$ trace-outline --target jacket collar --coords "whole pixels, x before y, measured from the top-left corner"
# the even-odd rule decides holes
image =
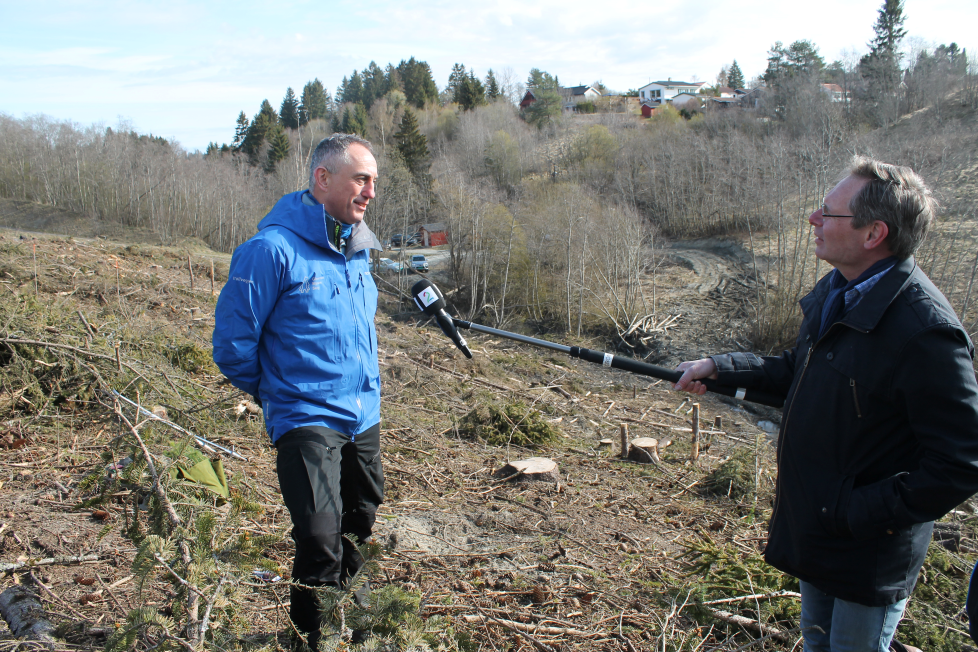
[[[306,204],[301,198],[309,191],[298,191],[284,196],[280,199],[266,217],[262,219],[258,225],[259,230],[272,226],[283,226],[305,240],[322,248],[338,251],[332,244],[328,232],[332,217],[327,214],[323,205],[317,202],[313,205]],[[371,248],[383,251],[381,243],[365,223],[361,221],[355,225],[347,243],[345,257],[349,261],[356,252]]]
[[[911,257],[897,262],[859,302],[856,306],[845,315],[839,322],[862,332],[868,332],[874,329],[893,300],[911,284],[914,273],[917,268],[914,257]],[[821,314],[821,308],[828,295],[831,272],[820,280],[813,290],[799,302],[806,321],[817,320]],[[816,321],[814,332],[818,332]]]

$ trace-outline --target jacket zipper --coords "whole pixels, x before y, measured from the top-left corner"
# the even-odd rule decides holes
[[[869,331],[862,329],[858,329],[848,324],[842,322],[838,322],[829,327],[825,334],[811,345],[806,355],[802,371],[795,389],[791,404],[788,407],[788,411],[785,415],[779,434],[778,442],[777,459],[779,473],[776,481],[775,492],[775,504],[772,513],[771,522],[773,525],[780,503],[780,462],[783,439],[783,435],[786,431],[792,409],[813,351],[819,343],[824,340],[836,325],[842,324],[860,332],[864,333]],[[851,382],[855,398],[855,392],[854,379]],[[857,399],[857,415],[859,409]]]
[[[360,374],[358,380],[355,399],[358,407],[361,411],[360,419],[355,430],[360,430],[364,416],[362,403],[360,397],[360,393],[363,383],[363,364],[359,344],[360,335],[359,326],[359,321],[357,317],[356,302],[354,295],[348,263],[346,260],[345,265],[345,271],[347,280],[350,299],[355,328],[355,346],[357,354],[358,366]],[[355,441],[356,432],[351,435],[351,442]]]
[[[852,391],[857,417],[861,419],[862,417],[856,386],[855,379],[850,379],[850,384]]]

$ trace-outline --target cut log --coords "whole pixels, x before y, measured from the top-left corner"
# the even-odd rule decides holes
[[[559,483],[559,473],[557,463],[548,458],[535,457],[524,460],[514,461],[505,465],[495,473],[495,477],[519,481],[543,481],[555,483]]]
[[[52,634],[55,628],[51,622],[47,620],[45,612],[36,595],[27,587],[23,585],[15,585],[0,593],[0,613],[15,637],[52,643],[57,641]]]
[[[641,463],[659,463],[658,448],[659,443],[657,439],[653,438],[642,437],[631,440],[628,456],[630,460]]]

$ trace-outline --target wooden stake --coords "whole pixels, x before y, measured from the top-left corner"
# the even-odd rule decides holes
[[[213,258],[210,262],[210,278],[211,292],[211,296],[214,296],[215,292],[215,286],[214,288],[215,280],[214,263]]]
[[[190,289],[193,290],[195,281],[193,272],[191,255],[188,253],[188,267],[190,278]]]
[[[628,432],[628,425],[624,423],[620,423],[620,433],[621,445],[620,456],[623,460],[628,458],[629,443]]]
[[[120,349],[120,345],[117,341],[115,344],[115,354],[117,362],[118,370],[120,373],[123,370],[121,360]]]
[[[690,457],[691,461],[697,461],[699,454],[699,421],[700,403],[694,403],[692,407],[692,443]]]
[[[38,278],[37,266],[36,253],[36,242],[32,242],[32,249],[34,272],[35,296],[39,297]]]

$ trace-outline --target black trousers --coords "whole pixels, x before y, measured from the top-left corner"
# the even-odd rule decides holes
[[[325,586],[341,587],[357,572],[363,561],[351,540],[343,535],[352,535],[360,544],[371,536],[377,509],[383,499],[383,471],[380,455],[380,428],[378,424],[351,438],[327,427],[312,426],[295,429],[284,434],[277,442],[277,470],[282,494],[293,523],[292,537],[296,548],[292,577],[294,582],[308,587]],[[318,601],[314,590],[293,585],[291,615],[296,626],[305,633],[319,634]]]

